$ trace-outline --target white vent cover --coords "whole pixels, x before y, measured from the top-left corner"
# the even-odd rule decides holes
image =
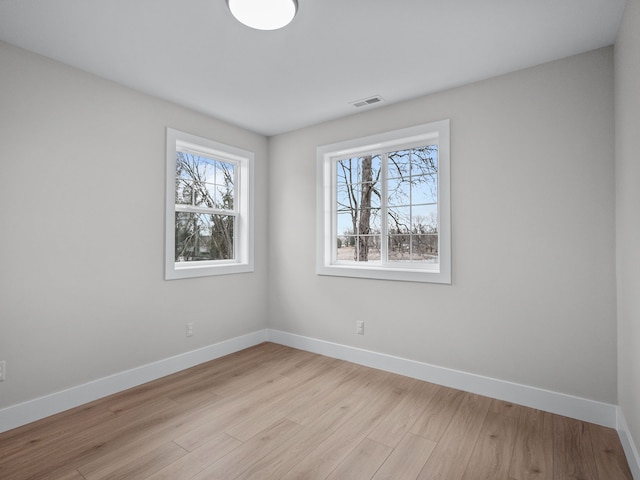
[[[352,102],[349,103],[356,107],[361,107],[378,103],[383,101],[383,99],[380,95],[376,95],[371,97],[364,99]]]

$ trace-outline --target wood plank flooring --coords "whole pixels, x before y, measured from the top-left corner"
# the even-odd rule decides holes
[[[265,343],[19,428],[0,435],[0,478],[4,480],[144,480],[255,480],[259,479],[430,480],[632,480],[616,431],[607,428],[273,344]]]

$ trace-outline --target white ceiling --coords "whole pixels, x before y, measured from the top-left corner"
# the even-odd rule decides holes
[[[299,11],[292,24],[278,31],[256,31],[236,22],[223,0],[0,0],[0,39],[136,89],[166,99],[269,136],[377,106],[356,109],[349,102],[380,94],[389,104],[613,44],[627,0],[299,0]]]

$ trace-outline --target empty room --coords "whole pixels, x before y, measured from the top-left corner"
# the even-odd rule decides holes
[[[397,0],[0,0],[0,478],[4,480],[203,479],[640,480],[640,0]]]

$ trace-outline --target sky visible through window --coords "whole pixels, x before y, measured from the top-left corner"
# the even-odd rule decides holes
[[[176,209],[175,216],[175,262],[183,262],[220,260],[230,260],[234,258],[234,248],[235,216],[234,210],[235,194],[235,165],[229,162],[213,159],[179,150],[176,155],[175,198]]]
[[[386,262],[421,262],[438,263],[438,145],[427,145],[421,147],[348,158],[336,161],[336,241],[338,261],[379,262],[386,251]]]

